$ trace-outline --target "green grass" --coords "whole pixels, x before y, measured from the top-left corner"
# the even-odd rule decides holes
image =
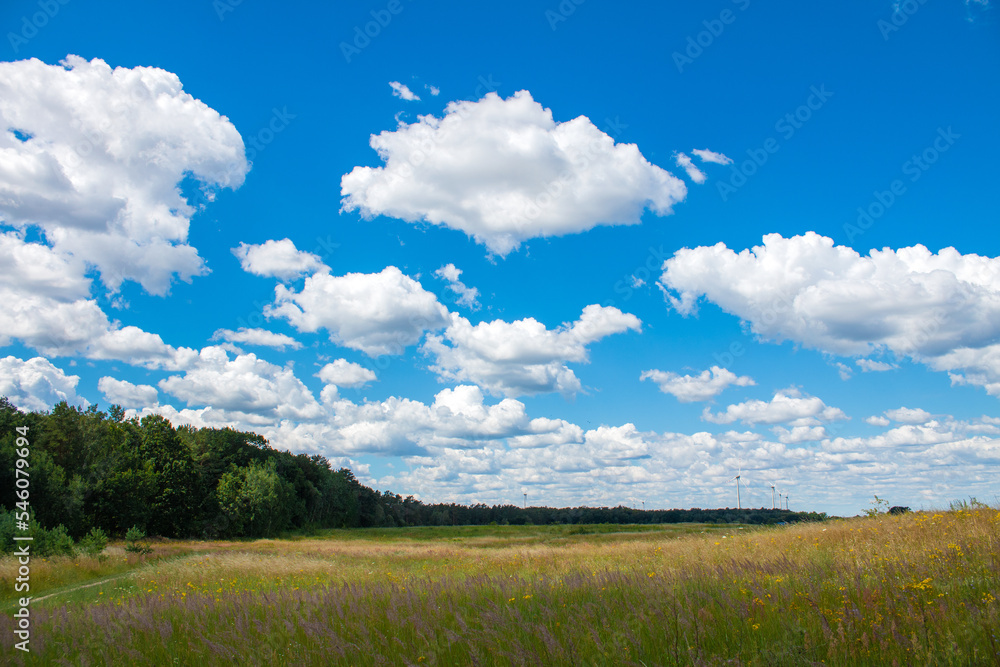
[[[246,542],[162,542],[153,546],[168,558],[140,563],[122,561],[128,576],[89,589],[69,590],[72,561],[53,563],[50,580],[64,591],[32,608],[32,655],[12,654],[14,664],[48,664],[64,656],[70,664],[433,665],[693,665],[736,664],[785,665],[1000,665],[1000,511],[982,508],[768,528],[728,526],[497,526],[331,531],[310,537]],[[11,634],[9,614],[0,619],[0,633]]]

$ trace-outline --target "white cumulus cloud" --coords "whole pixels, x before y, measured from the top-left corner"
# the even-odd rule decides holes
[[[165,294],[174,276],[184,281],[208,271],[195,248],[187,244],[189,223],[198,206],[184,198],[178,185],[185,177],[201,183],[209,200],[215,187],[239,188],[248,169],[242,139],[228,119],[185,92],[177,75],[154,67],[112,68],[99,59],[89,61],[70,55],[59,65],[48,65],[36,59],[0,63],[0,219],[13,227],[39,226],[53,249],[98,267],[104,285],[116,291],[124,279],[138,281],[149,293]]]
[[[338,359],[333,362],[327,364],[316,374],[324,383],[344,387],[360,387],[377,379],[373,371],[358,364],[342,359]]]
[[[844,412],[838,408],[828,406],[816,396],[804,396],[795,389],[786,389],[775,393],[771,401],[753,400],[730,405],[722,412],[712,413],[707,407],[701,416],[707,421],[720,424],[728,424],[739,421],[749,425],[786,423],[795,426],[817,426],[821,422],[848,419]]]
[[[442,335],[429,335],[422,349],[436,359],[431,368],[444,380],[473,382],[491,393],[511,396],[555,392],[571,395],[581,390],[581,385],[576,375],[566,364],[570,362],[586,362],[588,345],[610,335],[630,330],[641,331],[641,323],[638,318],[612,307],[594,305],[585,307],[579,320],[551,330],[532,317],[512,322],[497,320],[472,325],[466,318],[451,314],[451,322]]]
[[[328,270],[320,258],[314,254],[298,250],[290,239],[286,238],[281,240],[269,240],[262,244],[246,244],[241,242],[238,247],[232,249],[233,254],[238,258],[243,270],[259,276],[277,278],[284,281],[295,280],[303,275]]]
[[[98,382],[98,388],[110,403],[132,408],[143,408],[158,405],[158,392],[155,387],[148,385],[138,385],[108,376],[103,376]]]
[[[811,232],[787,239],[773,233],[764,237],[762,245],[736,253],[722,244],[681,250],[665,262],[660,282],[671,305],[684,315],[694,313],[702,296],[749,323],[751,330],[767,340],[791,340],[811,348],[842,355],[861,356],[888,351],[922,361],[937,370],[954,372],[952,380],[995,388],[1000,396],[1000,292],[1000,259],[960,253],[951,247],[932,253],[922,245],[897,249],[872,250],[865,257],[848,247],[834,245],[831,239]],[[865,370],[882,370],[873,362],[858,364]]]
[[[713,398],[731,385],[740,386],[751,386],[756,384],[753,379],[748,376],[738,376],[727,369],[714,365],[710,370],[705,370],[696,376],[688,375],[682,376],[673,372],[666,372],[654,369],[642,372],[640,380],[650,379],[657,384],[662,392],[673,395],[681,402],[707,401]]]
[[[784,444],[800,444],[804,442],[810,442],[819,441],[827,437],[826,429],[822,426],[806,426],[802,425],[787,429],[783,427],[775,427],[771,430],[778,436],[780,442]]]
[[[435,271],[436,276],[449,282],[449,289],[457,295],[456,303],[477,310],[480,306],[478,302],[479,292],[477,288],[471,288],[465,285],[460,279],[462,271],[456,268],[453,264],[449,263]]]
[[[901,407],[897,409],[886,410],[884,414],[887,418],[893,421],[906,424],[924,424],[932,419],[932,415],[928,412],[919,408],[914,409],[912,408]]]
[[[435,295],[423,289],[420,283],[405,275],[396,266],[389,266],[379,273],[371,274],[350,273],[343,276],[333,276],[328,273],[317,273],[307,278],[301,291],[297,292],[283,285],[277,285],[274,303],[265,309],[266,316],[285,318],[300,331],[311,332],[326,328],[332,341],[346,347],[362,351],[371,356],[402,353],[405,347],[417,343],[425,331],[441,328],[448,323],[448,310],[436,300]]]
[[[291,367],[280,367],[258,358],[252,353],[237,355],[232,361],[225,350],[217,346],[204,347],[190,362],[189,368],[181,375],[174,375],[159,381],[159,388],[183,401],[189,406],[206,406],[221,410],[273,419],[316,419],[322,414],[320,406],[306,387],[295,375]]]
[[[88,405],[87,401],[76,394],[76,388],[80,378],[74,375],[67,375],[59,368],[43,357],[36,357],[25,361],[13,356],[0,359],[0,396],[5,396],[16,406],[24,410],[35,411],[48,411],[56,402],[65,401],[71,405]]]
[[[527,90],[504,100],[492,92],[477,102],[457,101],[449,103],[444,117],[420,116],[418,121],[372,136],[370,143],[385,163],[384,167],[356,167],[341,179],[342,209],[359,212],[366,217],[385,215],[412,222],[423,221],[463,231],[498,255],[506,255],[527,239],[583,232],[598,225],[637,224],[645,208],[664,216],[687,194],[683,181],[647,161],[634,144],[617,144],[583,115],[567,122],[554,121],[551,111],[534,101]]]

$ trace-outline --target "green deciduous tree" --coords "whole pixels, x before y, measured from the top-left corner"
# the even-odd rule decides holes
[[[291,503],[294,497],[293,486],[277,474],[275,462],[271,460],[264,464],[252,463],[248,466],[234,469],[222,476],[219,482],[217,493],[220,509],[228,521],[229,529],[233,534],[251,536],[272,536],[291,527],[292,512]]]

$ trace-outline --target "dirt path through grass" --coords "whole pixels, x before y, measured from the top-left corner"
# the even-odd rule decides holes
[[[59,595],[71,593],[80,590],[96,586],[125,577],[135,574],[135,571],[131,571],[107,578],[99,581],[81,585],[61,590],[36,598],[32,598],[32,603],[37,603],[56,596]]]

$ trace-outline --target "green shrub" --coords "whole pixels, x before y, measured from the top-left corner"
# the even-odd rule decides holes
[[[38,527],[33,529],[33,551],[35,555],[45,557],[62,555],[75,557],[76,553],[73,541],[65,527],[61,524],[52,529],[46,530],[39,525],[33,524]]]
[[[94,527],[83,537],[78,541],[78,546],[81,551],[89,556],[96,556],[102,553],[107,546],[108,536],[101,528]]]
[[[125,536],[126,544],[125,548],[126,552],[142,555],[152,553],[153,550],[149,544],[143,541],[146,537],[145,531],[134,525],[133,527],[128,530]]]
[[[32,541],[26,543],[30,545],[30,554],[43,557],[62,555],[73,557],[76,555],[73,542],[66,528],[61,524],[52,529],[46,529],[37,522],[34,517],[30,518],[28,531],[17,530],[16,513],[0,507],[0,553],[8,554],[14,552],[23,542],[14,541],[15,535],[28,535],[32,537]]]

